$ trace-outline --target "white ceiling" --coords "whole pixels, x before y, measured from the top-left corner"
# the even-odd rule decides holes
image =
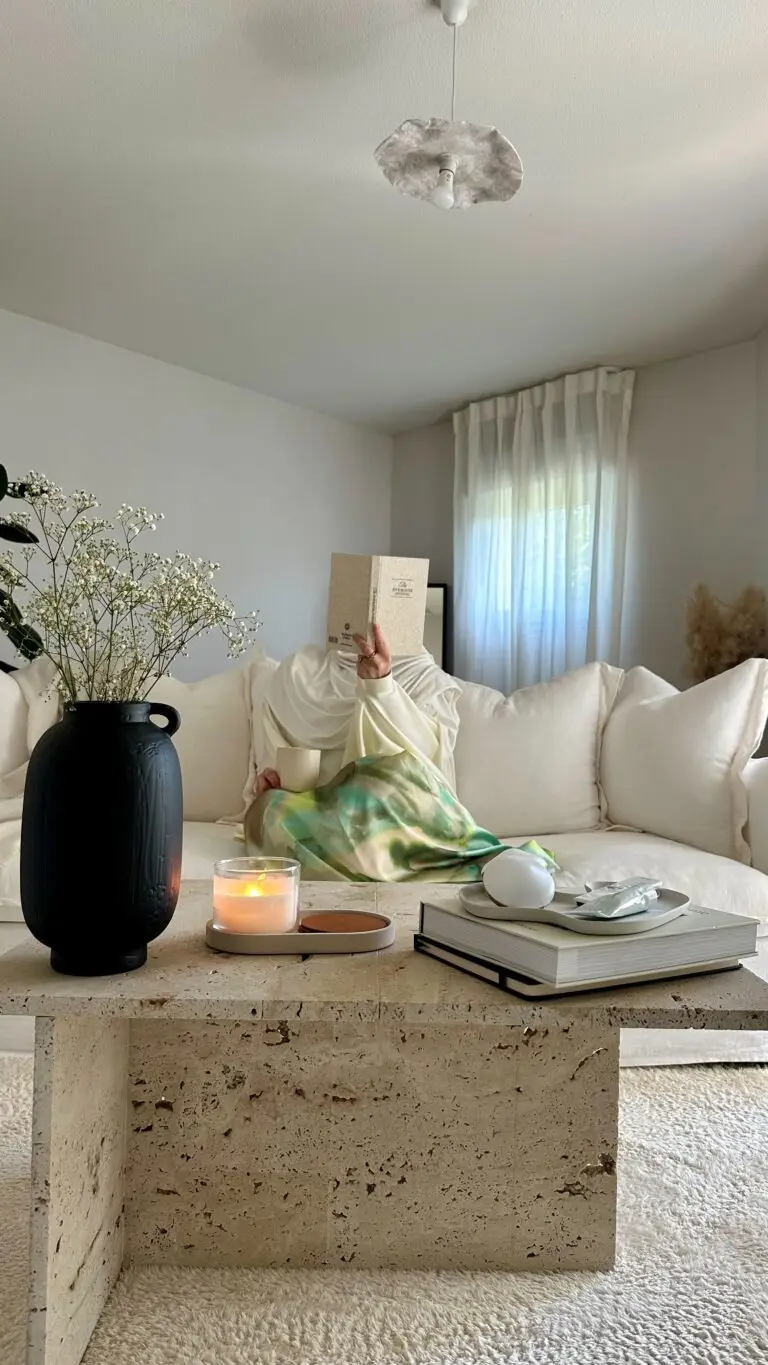
[[[522,190],[512,202],[448,214],[398,195],[385,181],[371,155],[378,142],[406,117],[447,113],[451,35],[428,0],[61,0],[54,4],[0,0],[0,306],[317,409],[395,431],[435,419],[471,397],[507,390],[567,368],[599,363],[641,363],[745,337],[768,320],[768,7],[764,0],[480,0],[460,36],[458,116],[496,123],[518,146],[526,170]]]

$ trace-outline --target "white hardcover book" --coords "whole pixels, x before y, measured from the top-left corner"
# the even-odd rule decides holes
[[[564,995],[593,992],[597,989],[613,988],[668,979],[735,969],[741,965],[739,959],[721,959],[692,966],[663,969],[658,968],[650,972],[610,977],[588,982],[552,984],[537,981],[513,970],[475,957],[457,949],[434,943],[422,936],[417,936],[419,951],[477,978],[487,981],[512,993],[531,998],[543,999]]]
[[[607,978],[679,968],[686,968],[720,959],[739,959],[756,953],[757,919],[689,905],[678,918],[642,934],[584,936],[552,925],[505,921],[481,920],[464,911],[456,896],[439,901],[424,902],[421,914],[421,933],[432,940],[476,955],[540,981],[557,985],[597,982]]]
[[[429,567],[429,560],[400,557],[333,554],[332,559],[326,644],[332,647],[354,650],[354,634],[370,639],[372,623],[380,626],[393,656],[400,657],[418,654],[423,649]]]

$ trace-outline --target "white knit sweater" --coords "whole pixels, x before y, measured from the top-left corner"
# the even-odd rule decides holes
[[[320,779],[323,783],[332,779],[345,764],[365,756],[391,754],[406,751],[438,767],[453,788],[455,784],[453,752],[458,724],[456,704],[460,689],[454,680],[440,670],[426,652],[412,658],[395,660],[391,675],[374,681],[357,679],[355,656],[309,647],[286,659],[275,672],[264,703],[262,721],[265,744],[265,766],[275,766],[277,749],[282,746],[314,748],[322,751]]]

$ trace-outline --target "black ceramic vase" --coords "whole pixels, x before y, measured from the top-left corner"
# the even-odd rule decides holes
[[[33,935],[51,949],[51,966],[59,972],[75,975],[99,975],[133,970],[146,962],[148,943],[162,933],[173,917],[180,886],[182,843],[182,785],[178,756],[170,738],[181,722],[174,708],[155,702],[81,702],[67,708],[61,721],[43,735],[31,755],[25,787],[21,839],[21,899],[24,918]],[[165,716],[168,726],[159,728],[149,717]]]

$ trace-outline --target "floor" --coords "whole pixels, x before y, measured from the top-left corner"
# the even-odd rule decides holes
[[[131,1270],[120,1281],[86,1356],[89,1365],[323,1365],[527,1365],[753,1365],[768,1359],[768,1066],[626,1070],[622,1078],[620,1177],[620,1245],[617,1269],[609,1274],[520,1275],[353,1272]],[[22,1365],[28,1183],[31,1058],[0,1055],[0,1363]]]

